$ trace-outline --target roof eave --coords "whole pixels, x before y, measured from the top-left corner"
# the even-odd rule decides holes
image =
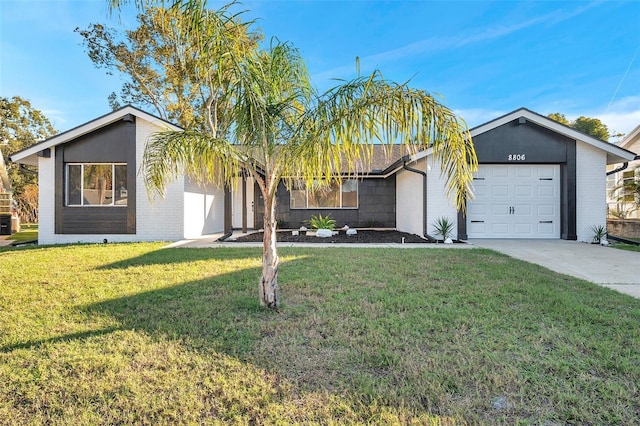
[[[618,146],[591,136],[549,118],[541,115],[525,108],[519,109],[471,129],[470,132],[472,138],[522,117],[531,122],[572,139],[588,144],[604,151],[607,153],[607,164],[614,164],[632,160],[636,155],[632,152]]]
[[[130,114],[162,127],[177,131],[183,129],[163,119],[143,111],[130,105],[128,105],[120,109],[104,115],[81,125],[61,133],[43,141],[17,152],[10,156],[10,160],[17,163],[37,166],[38,162],[37,159],[38,153],[48,148],[51,148],[82,136],[121,120],[126,116]]]
[[[632,145],[640,139],[640,125],[638,125],[630,132],[620,141],[619,146],[626,149],[626,148],[631,146]]]

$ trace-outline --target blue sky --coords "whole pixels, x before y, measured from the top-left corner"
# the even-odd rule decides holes
[[[321,90],[335,85],[334,78],[348,79],[356,76],[355,57],[360,57],[362,74],[379,68],[386,77],[440,95],[442,102],[462,116],[471,128],[523,106],[542,114],[561,112],[571,119],[581,115],[600,118],[611,130],[627,133],[640,123],[640,1],[346,1],[294,0],[284,1],[244,0],[245,20],[254,18],[268,40],[274,36],[297,45],[306,61],[314,84]],[[120,14],[109,17],[106,0],[0,0],[0,97],[21,96],[46,113],[59,131],[67,130],[109,112],[107,96],[121,87],[122,80],[94,67],[84,51],[80,36],[72,31],[98,22],[114,27],[134,27],[135,13],[127,7]],[[210,1],[217,8],[224,3]]]

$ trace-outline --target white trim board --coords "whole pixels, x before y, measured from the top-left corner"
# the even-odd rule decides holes
[[[165,120],[152,115],[136,108],[129,105],[122,108],[57,135],[53,137],[24,149],[14,154],[10,158],[12,162],[37,166],[37,154],[46,149],[51,148],[92,132],[118,121],[130,114],[162,128],[177,131],[184,130],[179,127]]]
[[[606,142],[586,134],[529,110],[525,108],[521,108],[517,110],[469,130],[472,138],[522,117],[542,127],[546,128],[575,140],[581,141],[604,151],[607,153],[607,164],[611,164],[620,163],[632,160],[635,156],[634,153],[611,143]]]

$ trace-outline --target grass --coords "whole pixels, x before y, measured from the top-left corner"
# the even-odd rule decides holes
[[[630,244],[620,243],[616,243],[612,244],[612,247],[623,250],[640,252],[640,246]]]
[[[305,249],[281,248],[280,284],[284,307],[276,313],[258,308],[259,248],[163,249],[157,243],[15,248],[0,253],[0,418],[6,424],[636,424],[640,410],[640,300],[486,250]]]
[[[36,241],[38,238],[38,224],[22,224],[20,232],[15,233],[8,238],[15,242],[20,243],[31,241]]]
[[[612,247],[623,250],[640,252],[640,246],[631,244],[628,244],[620,242],[615,241],[611,241],[612,243]],[[633,241],[635,241],[640,242],[640,238],[626,238]]]

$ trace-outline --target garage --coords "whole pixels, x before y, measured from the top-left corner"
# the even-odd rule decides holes
[[[467,220],[468,238],[560,238],[560,190],[559,165],[500,165],[480,165],[474,179],[474,189],[475,199],[468,203]]]
[[[589,241],[593,238],[592,227],[606,224],[606,165],[624,162],[634,158],[634,154],[615,145],[592,137],[526,109],[522,108],[469,130],[480,164],[473,183],[473,197],[467,200],[466,209],[457,212],[458,239],[490,238],[505,239],[557,239]],[[438,213],[434,211],[430,217],[438,217]]]

